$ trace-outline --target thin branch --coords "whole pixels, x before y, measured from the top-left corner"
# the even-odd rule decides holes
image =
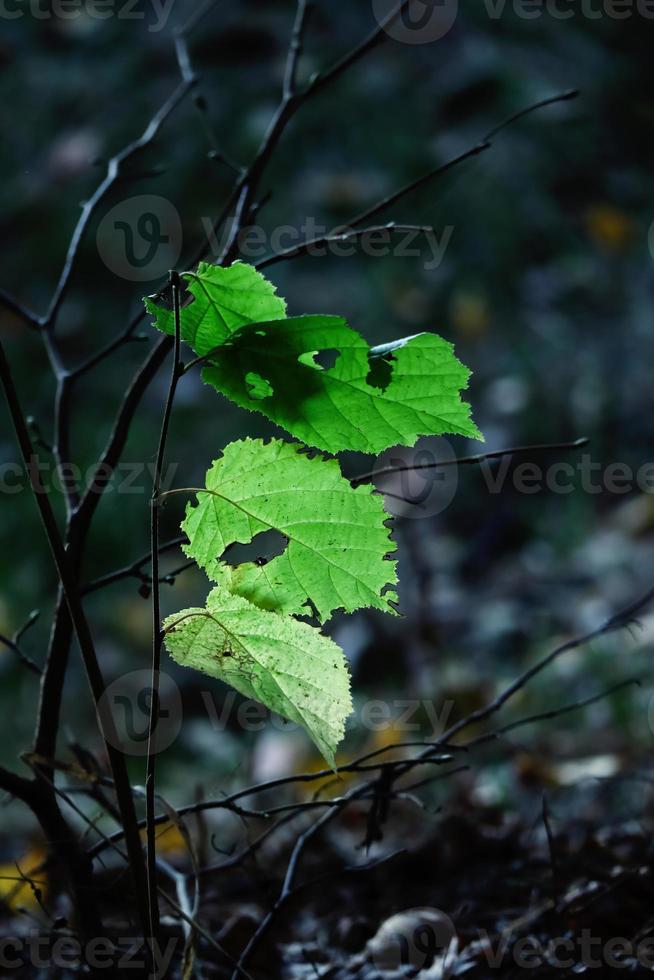
[[[203,130],[210,148],[208,156],[211,160],[224,163],[237,177],[241,176],[243,169],[233,162],[224,151],[220,149],[211,123],[206,98],[197,90],[193,100],[197,114],[201,121]],[[175,49],[180,73],[183,79],[199,83],[199,77],[195,74],[191,61],[187,38],[182,35],[177,35],[175,39]]]
[[[171,277],[175,331],[172,369],[164,411],[155,465],[151,503],[152,603],[152,660],[151,695],[146,768],[146,807],[148,898],[151,942],[155,942],[159,935],[159,912],[157,899],[155,808],[156,750],[155,741],[159,717],[159,677],[162,641],[159,575],[159,519],[160,509],[159,500],[167,440],[177,385],[180,377],[181,325],[180,302],[180,280],[177,272],[172,272]]]
[[[73,232],[68,249],[63,269],[47,312],[40,322],[43,328],[51,328],[54,324],[69,287],[75,268],[80,247],[94,213],[107,195],[122,176],[122,169],[125,163],[147,148],[155,139],[164,123],[190,91],[195,82],[194,78],[184,79],[164,104],[152,118],[141,135],[109,160],[105,177],[96,190],[82,208],[82,212]]]
[[[609,619],[605,623],[581,636],[571,639],[560,645],[524,672],[487,705],[475,711],[452,726],[443,734],[442,740],[449,742],[462,731],[474,724],[484,721],[496,713],[537,675],[563,655],[586,645],[596,639],[629,625],[636,614],[648,605],[654,597],[654,587],[638,600]],[[435,745],[441,743],[439,738]]]
[[[340,808],[349,797],[340,797],[333,799],[305,801],[280,805],[259,810],[246,809],[238,805],[238,801],[246,797],[270,791],[276,788],[298,784],[306,784],[324,780],[335,775],[334,770],[328,769],[315,772],[282,777],[254,786],[242,789],[220,799],[202,800],[177,808],[178,814],[183,817],[217,809],[223,809],[241,818],[261,818],[266,819],[284,814],[292,815],[307,810],[325,807],[329,809]],[[348,773],[377,773],[397,767],[400,760],[385,762],[372,766],[359,765],[358,760],[335,770],[337,775]],[[434,758],[433,751],[414,765],[440,765],[451,761],[451,756],[447,755],[441,758]],[[95,859],[105,850],[106,844],[100,841],[89,850],[89,857]],[[122,839],[124,835],[121,829],[110,835],[108,841],[112,844]],[[169,819],[166,814],[158,814],[155,821],[158,826]],[[362,793],[372,787],[372,782],[360,786]],[[139,828],[145,827],[145,819],[139,822]],[[423,741],[420,746],[426,746]]]
[[[0,642],[13,652],[27,669],[38,676],[42,675],[42,669],[25,653],[14,639],[10,639],[0,634]]]
[[[78,507],[72,515],[66,543],[73,566],[79,565],[82,551],[93,517],[111,478],[112,473],[119,461],[127,441],[134,416],[146,391],[172,346],[172,338],[164,337],[155,345],[145,362],[139,369],[125,395],[105,448],[95,468],[93,477]],[[61,701],[73,631],[73,627],[63,592],[60,589],[43,676],[34,745],[34,751],[46,757],[54,757],[61,707]]]
[[[178,898],[180,905],[193,921],[197,920],[200,909],[200,901],[201,891],[197,851],[191,835],[185,821],[177,813],[174,807],[159,795],[159,799],[164,808],[170,815],[171,824],[177,829],[184,843],[190,860],[191,868],[191,874],[174,871]],[[193,927],[185,923],[185,945],[181,975],[185,977],[190,976],[195,959],[197,934]],[[193,902],[189,898],[187,883],[190,876],[193,880]]]
[[[485,141],[490,141],[504,129],[535,111],[558,103],[575,99],[580,95],[579,90],[572,89],[555,96],[546,98],[537,102],[534,104],[515,113],[491,130],[484,138]]]
[[[3,289],[0,289],[0,304],[6,308],[11,313],[20,318],[31,328],[36,329],[40,329],[40,320],[39,316],[25,305],[18,301],[13,296]]]
[[[298,0],[296,18],[292,34],[287,60],[283,88],[284,98],[290,101],[297,93],[297,74],[299,62],[302,54],[308,18],[312,5],[311,0]]]
[[[0,766],[0,790],[20,800],[29,804],[33,797],[33,783],[29,780],[10,771]]]
[[[464,743],[467,751],[492,741],[498,740],[515,730],[538,723],[555,719],[579,711],[605,700],[614,694],[631,687],[640,687],[643,679],[634,677],[619,682],[599,693],[581,700],[573,702],[558,708],[538,713],[516,720]]]
[[[371,220],[409,194],[436,178],[448,172],[466,160],[488,150],[492,147],[492,138],[517,121],[543,108],[575,97],[578,93],[568,91],[534,103],[522,109],[494,129],[473,147],[441,166],[435,168],[386,197],[354,218],[350,223],[354,227]]]
[[[412,0],[402,0],[377,26],[364,40],[345,55],[330,68],[314,76],[305,92],[306,96],[320,91],[336,80],[377,45],[387,39],[389,35],[387,30],[407,9]]]
[[[128,437],[132,421],[144,394],[173,346],[173,337],[164,336],[155,345],[145,362],[137,371],[125,395],[112,431],[95,470],[94,475],[75,515],[75,521],[78,533],[85,534],[113,472],[120,459]]]
[[[410,0],[402,0],[391,14],[380,23],[371,34],[330,68],[314,76],[303,90],[289,94],[285,85],[281,101],[271,121],[267,131],[253,160],[237,183],[227,204],[228,212],[235,206],[235,212],[230,233],[220,259],[221,264],[232,260],[237,250],[238,236],[249,220],[262,177],[286,128],[297,112],[309,99],[337,79],[387,36],[384,29],[407,8]],[[288,59],[294,59],[292,38]]]
[[[574,98],[578,93],[574,91],[567,91],[561,94],[539,101],[519,111],[494,129],[485,137],[472,147],[443,164],[436,166],[355,216],[348,224],[348,228],[355,229],[370,222],[408,195],[449,172],[468,160],[488,151],[492,146],[491,139],[513,123],[538,110],[556,103]],[[257,263],[257,269],[263,269],[281,261],[288,260],[308,253],[313,245],[329,242],[330,237],[305,242],[295,247],[279,251]]]
[[[340,808],[329,811],[319,818],[306,830],[298,837],[292,851],[280,893],[271,909],[262,920],[241,954],[238,961],[238,968],[232,975],[232,980],[237,980],[238,974],[238,969],[242,969],[246,966],[255,948],[266,934],[281,911],[293,894],[296,877],[303,852],[309,841],[315,836],[332,820],[340,813]],[[362,788],[358,787],[350,791],[343,800],[343,803],[352,801],[362,794]]]
[[[135,336],[135,331],[145,318],[145,311],[140,312],[133,317],[124,330],[98,350],[68,372],[72,383],[92,370],[125,344],[131,342],[142,342],[145,338],[141,335]]]
[[[516,455],[525,455],[548,452],[574,450],[589,445],[589,438],[581,438],[570,442],[519,446],[500,451],[412,466],[390,467],[360,475],[349,480],[354,487],[370,482],[375,479],[397,473],[448,467],[458,465],[479,465],[485,462]],[[137,560],[123,567],[89,582],[82,590],[83,595],[89,594],[130,577],[136,578],[143,584],[150,585],[153,578],[142,571],[143,567],[151,562],[152,553],[149,551]],[[187,539],[183,534],[160,546],[159,551],[160,555],[181,545]],[[159,577],[160,582],[168,582],[190,566],[191,562],[184,565],[170,573]],[[184,373],[213,355],[215,350],[188,363],[183,368]]]
[[[2,643],[16,655],[25,667],[38,676],[42,676],[42,668],[26,654],[22,649],[20,645],[20,641],[25,634],[36,622],[40,615],[40,610],[35,610],[29,616],[23,625],[16,630],[10,639],[0,634],[0,643]]]
[[[159,886],[157,890],[161,898],[187,923],[204,938],[209,945],[224,956],[229,963],[236,968],[237,972],[248,980],[254,980],[244,968],[239,967],[234,958],[219,942],[192,917]],[[112,849],[122,860],[129,864],[128,855],[119,848],[113,839],[106,835],[88,815],[59,787],[51,782],[51,790],[64,801],[89,828],[100,836],[101,840],[107,847]],[[163,865],[166,871],[171,866]],[[161,867],[162,862],[158,862]]]
[[[395,234],[413,233],[420,234],[435,234],[434,226],[424,225],[398,224],[394,222],[369,226],[361,228],[345,228],[328,235],[318,236],[277,252],[256,263],[256,268],[260,270],[282,261],[288,260],[303,255],[317,254],[318,249],[327,248],[334,243],[338,245],[351,241],[358,241],[368,236],[384,232]]]
[[[175,37],[175,51],[182,80],[192,85],[196,83],[197,77],[192,67],[187,41],[185,36],[181,34]]]
[[[588,445],[590,440],[585,437],[569,442],[520,446],[504,450],[423,464],[413,465],[391,466],[375,471],[371,471],[358,476],[350,480],[352,486],[356,487],[393,474],[466,465],[479,465],[489,461],[520,455],[528,455],[560,451],[570,451],[582,448]]]
[[[298,809],[292,813],[288,813],[263,831],[255,840],[250,842],[243,850],[235,854],[231,854],[227,859],[217,864],[204,867],[199,869],[198,874],[204,876],[214,873],[220,873],[239,866],[256,853],[270,837],[283,827],[299,816],[302,811]]]
[[[60,725],[61,700],[73,634],[72,621],[61,586],[59,586],[55,611],[51,627],[47,653],[40,686],[40,695],[33,744],[33,752],[45,758],[52,758],[56,752],[57,737]]]
[[[130,338],[143,315],[136,317],[121,335],[71,373],[63,370],[51,331],[71,280],[80,245],[93,213],[113,185],[122,175],[122,165],[155,139],[162,125],[182,99],[192,83],[186,80],[150,121],[141,137],[126,148],[109,162],[106,176],[84,209],[71,239],[64,268],[46,316],[38,318],[52,367],[58,382],[55,411],[56,438],[53,449],[60,474],[69,458],[69,416],[71,389],[75,380],[103,360]],[[72,627],[66,603],[60,593],[42,683],[35,743],[35,749],[47,756],[53,756],[59,722],[61,697],[72,635]],[[102,490],[106,488],[108,481],[100,488],[97,484],[85,496],[82,507],[74,490],[64,481],[70,537],[72,564],[79,564],[83,543]],[[117,449],[129,428],[132,410],[139,402],[142,390],[126,397],[113,434],[115,442],[107,447],[107,458],[99,461],[99,468],[112,465],[112,449]],[[149,358],[143,368],[145,388],[156,372],[162,351]]]
[[[466,161],[490,150],[493,145],[487,140],[480,142],[443,164],[436,166],[391,194],[385,197],[353,218],[349,224],[353,227],[357,227],[377,218],[378,215],[410,194],[454,169]]]
[[[278,778],[240,790],[219,800],[203,800],[178,809],[180,817],[212,809],[225,809],[244,815],[253,815],[236,808],[238,801],[249,796],[259,795],[277,788],[323,780],[331,776],[395,769],[398,777],[428,761],[442,763],[450,761],[452,755],[446,754],[436,760],[435,753],[468,752],[517,728],[556,716],[549,711],[512,722],[500,729],[476,737],[468,742],[453,745],[451,739],[468,727],[487,719],[497,712],[534,677],[566,652],[577,649],[599,637],[628,626],[636,615],[654,598],[654,587],[638,600],[620,611],[596,629],[562,644],[519,677],[501,695],[457,723],[433,742],[401,742],[387,745],[334,770],[330,769]],[[410,759],[398,759],[369,766],[363,764],[388,752],[405,750],[410,747],[424,748],[420,754]],[[618,689],[636,683],[635,679],[630,679],[600,694],[557,710],[563,714],[575,711],[606,697]],[[260,816],[269,816],[283,812],[289,813],[304,804],[291,804],[258,812]],[[94,858],[105,848],[100,844],[94,846],[88,854]],[[346,796],[334,801],[323,801],[332,807],[341,805]],[[122,838],[124,832],[118,831],[109,839],[113,842]],[[359,788],[363,794],[372,787],[370,782]],[[156,817],[157,824],[168,819],[163,813]]]
[[[39,619],[41,614],[40,610],[36,609],[31,612],[23,624],[14,632],[12,639],[14,643],[18,644],[23,637],[36,623]]]
[[[151,119],[141,135],[108,161],[106,175],[89,200],[85,203],[70,240],[64,266],[47,312],[44,316],[38,317],[0,291],[0,301],[26,319],[31,319],[33,325],[43,329],[45,342],[50,344],[49,355],[52,363],[55,353],[51,340],[51,333],[73,276],[81,245],[91,220],[97,209],[118,181],[124,178],[123,167],[131,159],[147,148],[156,138],[163,125],[197,82],[187,57],[185,62],[183,56],[185,42],[181,35],[177,38],[176,51],[182,74],[182,82]],[[121,334],[89,359],[70,372],[57,371],[58,375],[67,374],[67,380],[71,383],[98,364],[131,338],[135,328],[143,318],[142,314],[135,318]]]
[[[142,570],[144,566],[151,563],[153,553],[149,550],[145,555],[128,565],[91,581],[81,591],[83,596],[93,593],[119,581],[132,577],[137,578],[140,582],[149,586],[152,582],[152,576],[145,574]],[[159,555],[178,547],[187,540],[185,535],[181,535],[159,546]],[[166,581],[169,576],[159,576],[159,582]],[[178,571],[169,574],[174,576],[180,572]]]
[[[254,817],[267,819],[283,814],[282,818],[266,830],[242,852],[212,868],[203,869],[200,873],[204,875],[213,870],[225,870],[238,866],[280,828],[300,814],[316,808],[325,808],[329,811],[340,811],[352,801],[350,795],[323,800],[314,800],[285,804],[259,811],[246,810],[236,805],[238,800],[251,795],[258,795],[283,786],[320,781],[335,774],[333,770],[322,771],[282,777],[238,791],[223,799],[201,801],[176,809],[180,817],[215,809],[225,809],[242,818]],[[422,741],[391,744],[362,756],[353,762],[337,768],[336,774],[377,772],[386,773],[389,785],[414,769],[429,762],[440,764],[451,761],[451,754],[435,760],[434,752],[443,748],[439,741],[431,743]],[[577,711],[607,698],[621,689],[640,684],[640,679],[633,678],[621,682],[600,693],[557,709],[525,717],[451,748],[466,753],[498,739],[510,731]],[[424,748],[424,753],[409,759],[397,759],[368,766],[361,763],[392,751],[409,748]],[[388,798],[397,798],[403,793],[468,770],[469,766],[463,765],[436,776],[431,776],[396,792],[387,790]],[[120,830],[93,846],[88,853],[90,858],[98,857],[107,846],[112,846],[124,836]],[[358,799],[365,799],[375,791],[376,779],[357,787]],[[156,816],[157,826],[170,820],[166,812]],[[142,820],[139,825],[143,827],[146,823]]]
[[[27,426],[3,346],[0,341],[0,378],[25,468],[28,473],[33,494],[43,525],[79,644],[93,697],[98,710],[107,753],[111,765],[124,827],[138,904],[143,920],[143,926],[147,928],[147,907],[143,858],[130,785],[124,755],[116,746],[120,744],[112,716],[107,704],[101,700],[105,690],[104,679],[98,662],[90,629],[77,588],[75,574],[62,540],[53,510],[38,467],[38,461],[33,451]]]
[[[220,4],[223,0],[205,0],[205,2],[200,4],[180,27],[174,29],[176,37],[187,37],[211,11]]]

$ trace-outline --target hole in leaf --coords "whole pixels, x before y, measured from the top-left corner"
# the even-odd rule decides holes
[[[324,371],[328,371],[333,368],[341,353],[336,349],[328,349],[318,352],[314,357],[314,363]]]
[[[299,355],[298,360],[303,365],[322,371],[328,371],[333,368],[340,355],[340,351],[336,349],[325,349],[327,350],[306,352]]]
[[[237,543],[231,546],[228,553],[223,556],[233,568],[247,562],[252,562],[263,566],[276,557],[284,553],[288,544],[288,539],[274,528],[257,534],[249,544]]]
[[[303,604],[306,609],[306,613],[303,614],[296,617],[299,621],[307,623],[309,625],[320,625],[320,618],[318,610],[315,604],[311,598],[307,598]]]
[[[274,392],[274,390],[268,381],[256,372],[248,372],[245,377],[245,381],[247,388],[248,396],[254,400],[263,400],[271,396]]]
[[[385,391],[391,381],[393,372],[393,359],[392,355],[378,357],[369,357],[369,372],[366,381],[369,386]]]

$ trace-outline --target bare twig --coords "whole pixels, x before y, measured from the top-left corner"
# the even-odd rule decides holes
[[[537,102],[532,105],[517,112],[489,131],[484,138],[485,141],[491,141],[497,135],[506,128],[535,111],[558,103],[575,99],[579,96],[579,90],[572,89],[555,96],[546,98]]]
[[[601,692],[584,699],[567,704],[561,707],[538,713],[513,721],[492,731],[479,736],[465,743],[465,747],[468,751],[493,741],[498,740],[515,730],[538,723],[555,719],[570,713],[575,713],[606,699],[619,691],[635,686],[639,687],[642,682],[640,678],[630,678],[620,682]]]
[[[307,25],[308,15],[311,10],[311,0],[298,0],[296,17],[288,53],[283,89],[285,99],[290,100],[297,94],[297,71],[303,48],[304,36]]]
[[[339,813],[339,809],[330,810],[319,818],[306,830],[298,837],[292,851],[280,893],[271,909],[262,920],[242,952],[238,962],[238,968],[245,968],[255,948],[268,931],[279,914],[292,895],[296,876],[303,851],[309,841],[316,835]],[[353,790],[348,794],[348,798],[354,798],[361,794],[361,787]],[[232,980],[237,980],[238,970],[232,974]]]
[[[51,551],[81,651],[93,697],[99,712],[106,749],[112,768],[127,844],[138,903],[143,918],[143,925],[147,927],[147,910],[143,858],[128,774],[123,753],[116,747],[120,744],[111,713],[102,698],[105,688],[104,681],[96,655],[91,633],[76,584],[75,575],[61,537],[50,501],[42,481],[37,461],[30,442],[28,429],[2,343],[0,343],[0,379],[14,427],[18,444]]]
[[[521,446],[508,449],[464,457],[414,465],[391,466],[375,471],[371,471],[349,480],[354,487],[388,476],[404,472],[409,472],[468,465],[479,465],[494,460],[520,455],[528,455],[561,451],[569,451],[579,449],[588,445],[590,440],[584,437],[570,442]]]
[[[380,43],[384,42],[389,36],[388,29],[407,9],[412,0],[402,0],[386,17],[382,19],[366,38],[338,61],[330,68],[321,72],[314,76],[306,90],[306,95],[315,93],[320,91],[342,76],[351,67],[372,50]]]
[[[91,581],[81,590],[83,595],[90,594],[127,578],[136,578],[142,583],[149,586],[152,582],[152,576],[143,572],[143,567],[151,563],[153,553],[149,550],[145,555],[130,564]],[[159,546],[159,556],[178,547],[187,539],[183,534]],[[165,581],[167,576],[160,577],[160,581]]]
[[[449,743],[458,734],[473,725],[486,720],[496,713],[536,676],[562,656],[585,645],[602,636],[626,626],[636,614],[648,605],[654,597],[654,589],[651,589],[637,601],[612,617],[600,626],[581,636],[573,638],[560,645],[524,672],[503,690],[500,694],[484,707],[476,710],[450,727],[442,736],[442,740]]]
[[[149,146],[157,136],[163,124],[186,96],[196,80],[192,77],[183,81],[164,104],[152,118],[141,135],[108,161],[106,176],[91,197],[84,205],[70,241],[65,263],[47,313],[41,318],[40,323],[43,328],[49,328],[54,325],[60,308],[67,293],[76,264],[80,246],[95,211],[122,175],[122,169],[125,164]]]
[[[450,761],[452,752],[463,751],[467,753],[515,729],[584,708],[624,687],[638,683],[636,679],[629,679],[602,693],[566,706],[511,722],[501,728],[476,737],[468,742],[453,744],[451,740],[465,729],[491,717],[534,677],[566,652],[576,649],[603,635],[624,627],[654,598],[654,588],[638,600],[616,614],[596,629],[562,644],[526,671],[501,694],[486,705],[462,719],[437,739],[431,742],[398,742],[370,752],[335,770],[337,775],[372,772],[393,768],[401,775],[429,761],[436,761],[440,764]],[[239,801],[250,796],[257,796],[281,787],[324,780],[334,775],[334,771],[330,769],[282,777],[246,788],[217,800],[203,800],[178,809],[180,817],[210,809],[225,809],[234,811]],[[411,747],[424,749],[420,754],[409,759],[404,758],[368,765],[370,761],[394,751],[401,751]],[[257,814],[267,816],[291,811],[298,806],[314,805],[305,803],[267,809]],[[340,806],[347,797],[341,797],[331,801],[320,801]],[[89,853],[96,857],[104,848],[97,844]],[[112,841],[122,838],[122,830],[111,836]],[[156,817],[157,823],[164,822],[168,817],[161,814]],[[370,789],[373,784],[369,783],[360,788],[362,793]]]
[[[152,594],[152,661],[151,696],[146,769],[146,810],[148,895],[150,930],[150,938],[153,943],[159,938],[159,915],[156,894],[156,857],[155,804],[156,752],[155,741],[159,717],[159,676],[162,644],[159,575],[159,499],[166,447],[176,390],[180,374],[181,326],[180,303],[180,282],[178,273],[172,272],[171,277],[175,331],[172,371],[164,411],[155,465],[151,504]]]
[[[260,270],[282,261],[292,259],[302,255],[317,255],[319,249],[327,248],[333,244],[340,245],[347,242],[356,242],[369,236],[385,232],[392,234],[404,234],[408,233],[425,234],[435,234],[435,229],[429,225],[398,224],[394,222],[358,228],[345,228],[328,235],[318,236],[304,241],[297,245],[279,251],[256,263],[256,267]]]
[[[354,230],[360,226],[368,224],[389,208],[405,197],[441,176],[446,174],[468,160],[488,151],[492,146],[491,139],[513,123],[536,111],[553,104],[574,98],[578,93],[574,91],[568,91],[539,101],[519,111],[494,129],[485,137],[472,147],[443,164],[436,166],[391,194],[383,198],[350,220],[347,227]],[[282,261],[291,259],[308,253],[314,242],[307,242],[290,249],[282,250],[264,259],[256,266],[261,269]],[[318,240],[319,244],[324,244],[324,240]]]
[[[40,666],[29,657],[22,649],[20,645],[20,641],[25,634],[36,622],[40,615],[40,610],[34,610],[29,616],[22,626],[18,628],[10,639],[0,635],[0,642],[9,648],[30,671],[38,676],[42,675],[42,670]]]
[[[0,635],[0,643],[4,644],[9,649],[15,654],[23,665],[30,671],[38,676],[41,676],[42,670],[21,648],[16,642],[15,639],[10,639],[4,636]]]
[[[16,299],[4,289],[0,289],[0,304],[10,312],[24,321],[29,326],[34,329],[39,329],[40,325],[40,319],[38,315]]]

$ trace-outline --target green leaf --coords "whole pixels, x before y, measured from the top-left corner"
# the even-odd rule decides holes
[[[190,540],[184,549],[214,580],[262,608],[288,614],[307,614],[309,601],[315,608],[322,622],[340,607],[348,612],[371,606],[391,613],[396,594],[388,590],[397,580],[395,562],[384,557],[396,549],[385,522],[389,519],[381,499],[368,487],[353,488],[342,475],[337,460],[307,456],[297,444],[249,439],[227,445],[222,457],[215,461],[206,476],[206,490],[198,493],[196,506],[188,505],[182,528]],[[284,552],[266,564],[248,562],[233,568],[219,560],[232,543],[250,543],[259,533],[272,529],[278,531],[289,541]]]
[[[423,333],[371,351],[368,343],[341,318],[315,315],[249,324],[232,335],[203,371],[203,379],[240,406],[261,413],[309,445],[331,453],[350,450],[376,454],[394,445],[413,445],[420,436],[450,433],[484,439],[470,417],[470,406],[461,400],[460,393],[467,385],[470,371],[455,358],[452,345],[434,334]],[[315,357],[322,352],[336,358],[331,367],[324,367]]]
[[[172,616],[164,622],[165,642],[170,655],[179,664],[197,669],[230,685],[244,695],[257,700],[276,713],[304,727],[331,767],[335,767],[334,753],[344,734],[345,722],[352,710],[348,668],[342,651],[335,643],[307,624],[258,609],[244,599],[217,588],[209,594],[206,609],[189,609]]]
[[[201,357],[220,345],[235,331],[244,325],[259,320],[271,320],[285,316],[286,306],[284,300],[275,295],[276,288],[250,265],[238,262],[228,267],[222,267],[202,262],[195,273],[187,273],[183,275],[194,298],[193,302],[181,310],[181,337]],[[148,312],[154,316],[156,328],[167,334],[174,335],[174,320],[172,312],[146,298],[144,302]]]
[[[461,399],[461,391],[467,387],[470,371],[455,357],[452,345],[435,334],[423,333],[382,347],[370,348],[367,342],[340,317],[308,316],[285,319],[285,302],[275,295],[275,287],[250,265],[238,262],[227,268],[201,263],[196,273],[184,274],[195,300],[181,310],[181,335],[199,357],[208,358],[202,378],[241,407],[259,412],[309,445],[331,453],[350,450],[376,454],[394,445],[413,445],[420,436],[454,434],[484,440],[470,416],[470,406]],[[146,309],[154,316],[157,328],[171,335],[175,332],[172,313],[147,298]],[[322,352],[331,352],[336,362],[328,368],[315,359]]]

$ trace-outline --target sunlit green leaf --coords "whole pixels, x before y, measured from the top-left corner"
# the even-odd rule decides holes
[[[364,339],[340,317],[306,316],[247,325],[229,338],[228,342],[203,370],[203,379],[242,407],[259,412],[307,444],[332,453],[350,450],[376,454],[394,445],[413,445],[421,435],[457,434],[477,439],[483,438],[470,417],[470,407],[459,394],[467,385],[470,372],[456,358],[451,344],[434,334],[424,333],[372,350]],[[331,366],[322,366],[320,358],[335,360]]]
[[[184,549],[213,579],[262,608],[289,614],[309,614],[313,605],[322,621],[338,608],[349,612],[369,606],[392,612],[391,602],[397,598],[391,588],[397,580],[395,562],[385,558],[394,548],[381,498],[368,487],[351,488],[334,459],[310,458],[299,445],[275,440],[268,443],[250,439],[230,444],[206,475],[206,490],[197,494],[197,505],[189,504],[182,527],[190,540]],[[259,534],[272,529],[281,533],[288,543],[283,553],[266,563],[248,562],[233,568],[220,560],[228,547],[236,542],[249,543]]]
[[[217,587],[208,596],[206,608],[187,609],[168,618],[163,624],[166,646],[172,658],[181,665],[197,669],[229,684],[245,696],[257,700],[274,712],[304,727],[330,765],[334,767],[334,753],[344,734],[345,721],[352,711],[349,674],[345,658],[340,648],[316,629],[292,618],[261,610],[242,598]]]
[[[203,356],[221,344],[235,331],[244,325],[260,319],[267,320],[285,316],[286,306],[284,300],[275,295],[275,287],[251,266],[238,262],[229,267],[222,267],[202,262],[194,273],[185,273],[183,276],[195,300],[181,310],[181,338],[189,344],[198,356]],[[174,335],[174,320],[172,312],[148,298],[144,300],[148,312],[154,316],[157,328],[166,334]]]

